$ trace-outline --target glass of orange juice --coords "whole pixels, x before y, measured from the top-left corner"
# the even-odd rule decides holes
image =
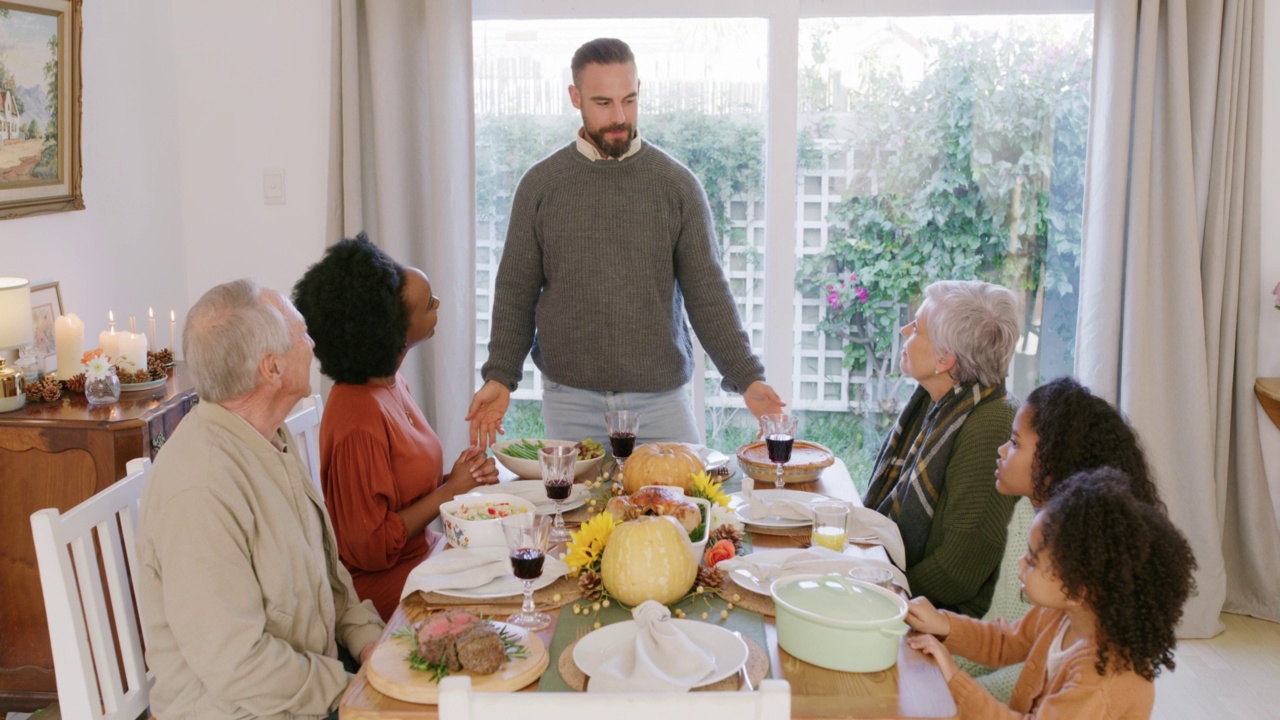
[[[843,503],[833,502],[815,504],[812,509],[814,517],[813,529],[811,535],[811,544],[817,546],[823,546],[842,553],[848,540],[847,523],[849,512],[849,507]]]

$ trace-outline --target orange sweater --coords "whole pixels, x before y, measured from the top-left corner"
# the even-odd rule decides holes
[[[361,599],[371,599],[385,622],[397,607],[407,574],[427,556],[436,534],[430,530],[410,535],[397,512],[437,488],[443,480],[443,451],[439,440],[408,392],[404,379],[398,376],[396,384],[389,388],[371,382],[361,385],[335,384],[324,409],[321,427],[321,473],[326,505],[335,531],[340,557],[352,576],[353,586]]]
[[[1048,675],[1046,661],[1052,643],[1061,624],[1067,621],[1064,611],[1035,607],[1023,618],[1012,623],[1000,619],[992,623],[948,612],[952,629],[944,644],[949,650],[981,664],[1000,667],[1026,661],[1007,707],[995,699],[969,675],[961,670],[948,683],[962,718],[1087,718],[1091,720],[1134,720],[1150,718],[1154,701],[1154,684],[1130,670],[1099,675],[1095,667],[1097,647],[1092,641],[1077,644],[1052,676]]]

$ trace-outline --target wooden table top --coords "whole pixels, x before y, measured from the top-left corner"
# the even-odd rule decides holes
[[[1255,393],[1261,405],[1268,416],[1276,426],[1280,429],[1280,377],[1271,377],[1269,378],[1258,378],[1255,383]]]
[[[772,677],[781,677],[791,684],[792,717],[797,718],[849,718],[883,720],[902,718],[954,718],[957,712],[950,692],[936,665],[925,656],[909,647],[904,640],[900,644],[897,665],[887,670],[875,673],[850,673],[827,670],[796,659],[778,648],[773,618],[765,616]],[[363,669],[353,680],[340,704],[340,717],[344,720],[436,720],[439,716],[437,706],[412,704],[384,696],[369,685]],[[787,489],[813,492],[856,503],[860,501],[845,464],[838,460],[814,482],[788,485]],[[753,547],[797,547],[807,542],[807,538],[753,533],[751,538]],[[388,624],[382,640],[409,623],[402,607],[397,609]],[[551,627],[537,633],[549,649],[555,629],[554,621]],[[883,560],[888,559],[881,547],[863,547],[863,552]],[[772,489],[772,482],[756,484],[757,489]],[[536,682],[521,692],[536,691]]]

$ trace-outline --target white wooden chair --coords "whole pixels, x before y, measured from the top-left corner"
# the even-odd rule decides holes
[[[299,451],[304,465],[310,474],[317,493],[323,498],[320,471],[320,455],[319,432],[323,402],[320,395],[316,394],[299,401],[285,421],[287,428],[297,441]]]
[[[750,692],[637,693],[633,694],[591,693],[474,693],[468,676],[449,676],[440,681],[440,720],[511,720],[515,718],[587,717],[606,717],[610,720],[741,720],[787,720],[791,717],[790,688],[785,680],[763,680],[759,691]]]
[[[63,514],[56,509],[41,509],[30,516],[52,647],[59,705],[62,717],[98,720],[133,720],[146,711],[155,676],[145,666],[141,625],[135,612],[134,583],[138,573],[135,535],[140,498],[151,467],[150,459],[141,458],[128,461],[126,477]]]

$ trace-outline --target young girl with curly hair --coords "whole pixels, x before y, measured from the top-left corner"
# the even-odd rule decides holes
[[[1036,507],[1043,505],[1056,490],[1055,481],[1085,470],[1102,467],[1113,467],[1129,478],[1131,491],[1137,499],[1158,508],[1163,508],[1137,435],[1119,411],[1105,400],[1094,395],[1071,377],[1061,377],[1042,385],[1030,393],[1015,415],[1010,439],[999,448],[996,473],[997,489],[1003,495],[1028,496]]]
[[[920,633],[908,642],[935,660],[948,683],[962,718],[1061,717],[1129,720],[1150,717],[1154,702],[1154,679],[1162,668],[1174,669],[1175,628],[1194,583],[1191,574],[1196,564],[1188,543],[1162,511],[1132,495],[1130,479],[1118,471],[1106,467],[1061,479],[1033,522],[1027,549],[1019,564],[1022,589],[1035,607],[1021,620],[987,622],[936,609],[924,597],[911,600],[907,622]],[[953,652],[981,663],[1000,666],[1026,661],[1008,706],[1001,704],[954,663]]]

